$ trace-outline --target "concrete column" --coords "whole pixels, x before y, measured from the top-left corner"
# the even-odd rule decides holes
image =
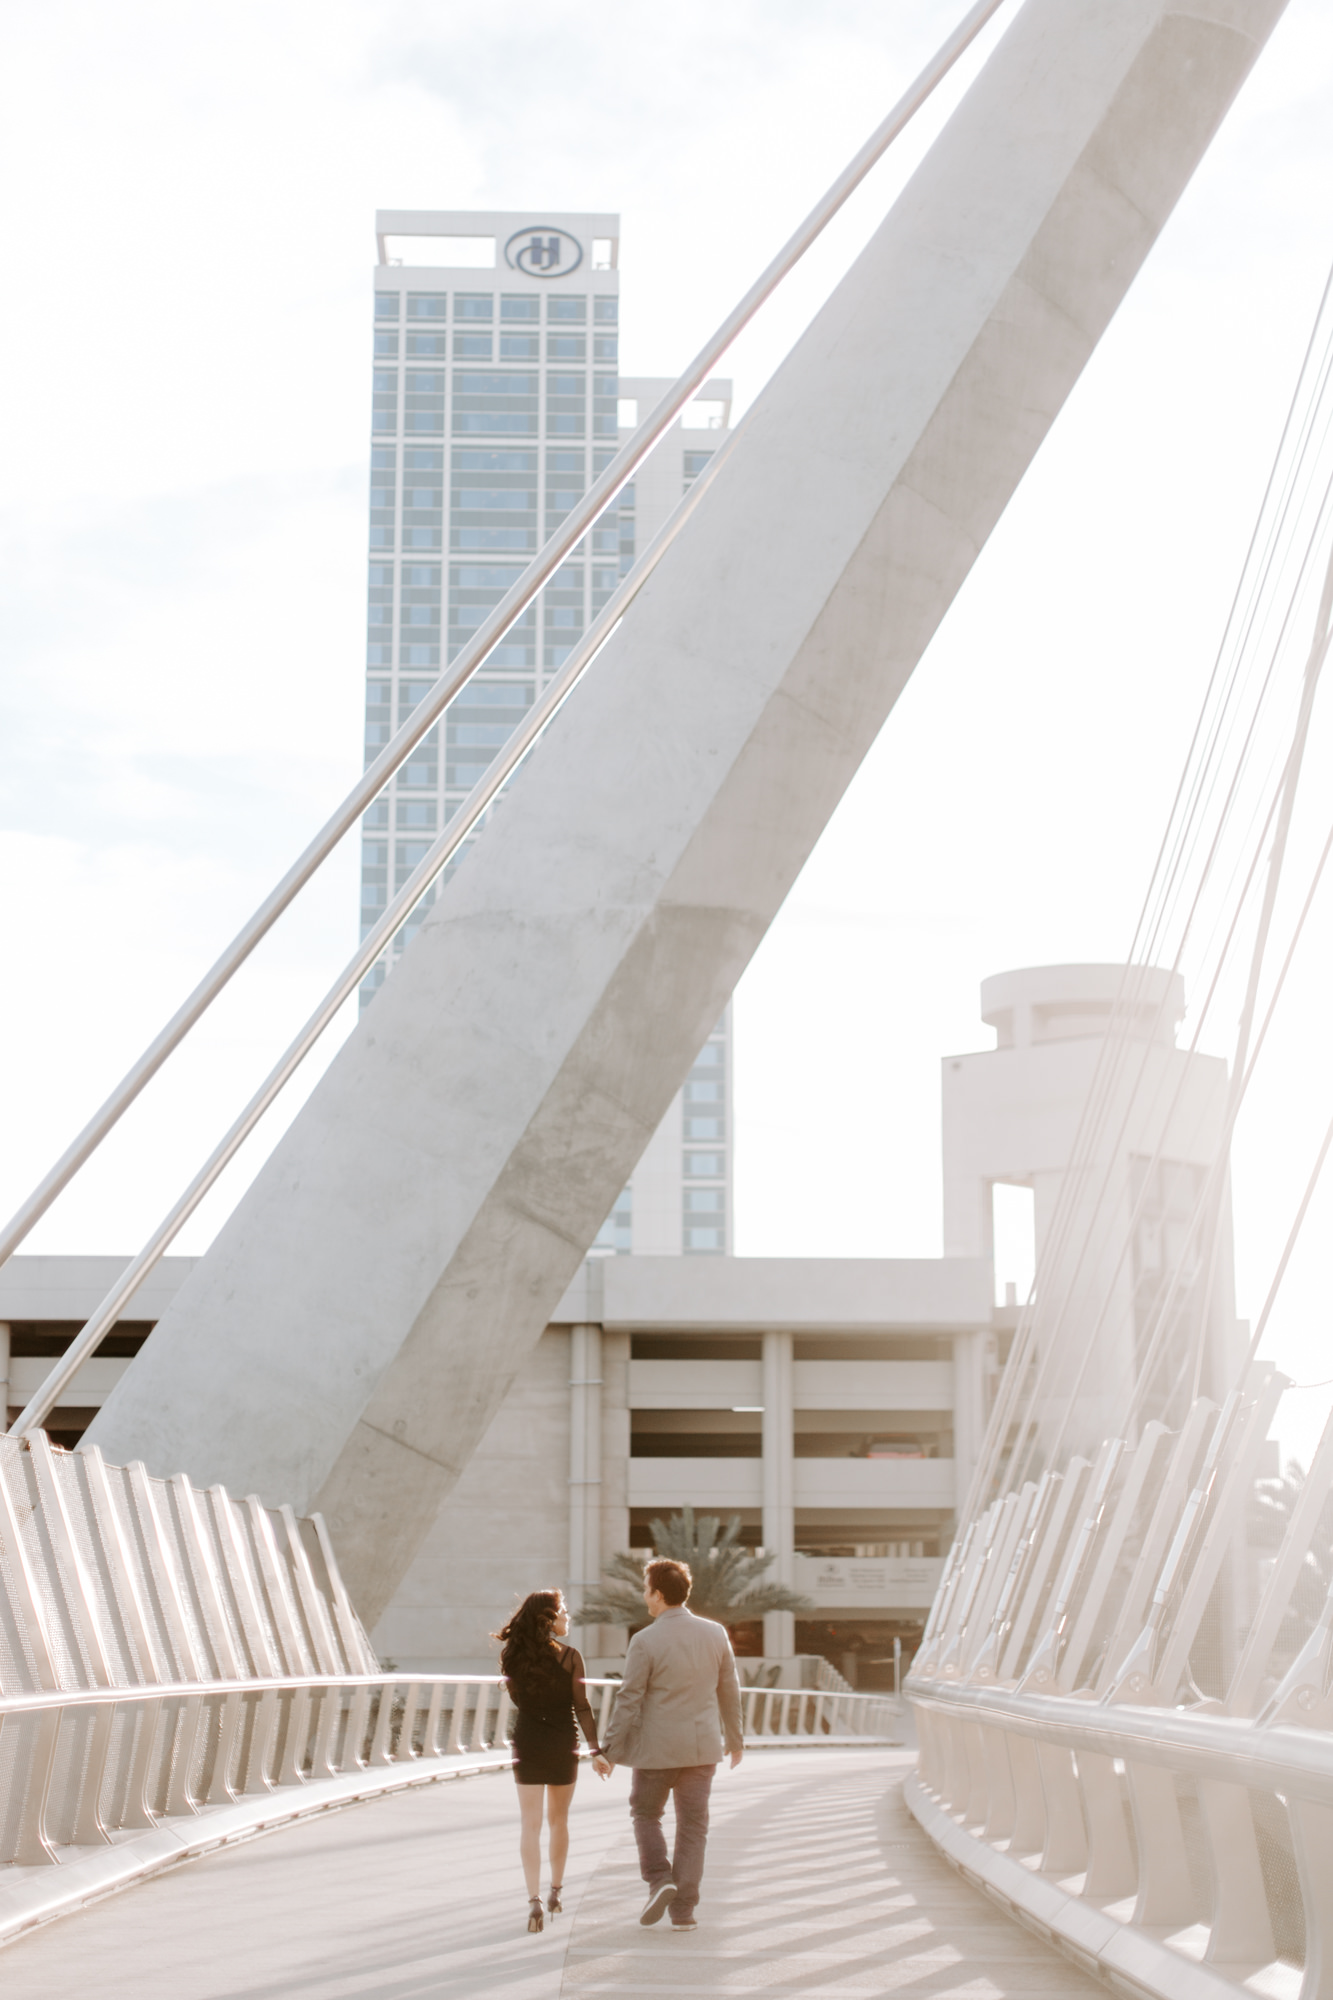
[[[763,1336],[763,1499],[762,1532],[765,1551],[778,1557],[767,1574],[772,1580],[794,1586],[794,1480],[793,1339],[791,1333],[769,1332]],[[771,1657],[792,1657],[795,1652],[794,1614],[779,1611],[764,1616],[764,1652]]]
[[[569,1567],[568,1594],[575,1626],[579,1625],[578,1609],[586,1592],[600,1581],[601,1561],[602,1411],[601,1326],[594,1324],[576,1324],[570,1328],[570,1462],[569,1485]]]
[[[630,1451],[629,1369],[630,1359],[630,1334],[603,1330],[601,1337],[602,1482],[601,1487],[601,1563],[614,1553],[628,1550],[630,1542],[630,1515],[628,1487]],[[603,1626],[595,1642],[603,1661],[624,1656],[629,1634],[624,1626]],[[585,1634],[590,1650],[594,1643],[592,1632]]]
[[[0,1430],[8,1427],[8,1417],[11,1342],[9,1322],[0,1321]]]
[[[979,1456],[984,1425],[984,1402],[982,1373],[984,1365],[983,1334],[974,1331],[955,1334],[953,1343],[955,1514],[960,1516]]]

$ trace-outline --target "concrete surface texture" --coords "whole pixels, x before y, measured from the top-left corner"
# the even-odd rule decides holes
[[[1130,284],[1278,15],[1283,0],[1029,0],[900,199],[760,398],[696,511],[383,988],[90,1429],[108,1458],[324,1512],[361,1617],[374,1624],[528,1353]]]
[[[459,1781],[361,1806],[195,1863],[9,1947],[0,1958],[5,2000],[94,1991],[106,2000],[461,2000],[488,1993],[510,2000],[624,2000],[643,1994],[923,1995],[932,2000],[1078,2000],[1105,1991],[998,1911],[947,1867],[903,1806],[900,1784],[913,1759],[906,1751],[778,1751],[753,1753],[736,1773],[724,1771],[715,1785],[709,1855],[696,1933],[637,1925],[642,1894],[627,1816],[628,1774],[621,1770],[604,1786],[583,1773],[573,1813],[567,1913],[540,1936],[528,1936],[512,1781],[508,1775]]]

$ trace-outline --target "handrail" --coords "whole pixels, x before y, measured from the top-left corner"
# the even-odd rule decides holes
[[[504,1675],[394,1671],[389,1673],[223,1678],[37,1691],[0,1696],[0,1718],[44,1712],[54,1708],[82,1708],[161,1700],[295,1692],[316,1689],[350,1689],[394,1687],[505,1687]],[[820,1699],[830,1709],[846,1703],[897,1710],[894,1698],[888,1693],[772,1687],[741,1687],[742,1704],[769,1698],[813,1702]],[[586,1687],[617,1691],[623,1683],[618,1677],[586,1676]]]
[[[921,1744],[920,1768],[904,1788],[909,1807],[938,1848],[989,1895],[1089,1969],[1089,1958],[1120,1987],[1157,2000],[1225,2000],[1259,1993],[1325,2000],[1333,1932],[1328,1866],[1333,1850],[1333,1746],[1327,1700],[1315,1703],[1309,1720],[1254,1721],[1203,1710],[1118,1706],[1055,1695],[1038,1696],[914,1678],[909,1683]]]
[[[718,361],[983,30],[1005,0],[979,0],[647,418],[634,433],[446,671],[180,1007],[0,1233],[0,1266],[5,1262],[113,1128],[302,889],[540,591],[710,375]]]
[[[7,1862],[23,1869],[68,1858],[70,1849],[111,1845],[116,1834],[239,1804],[247,1797],[299,1796],[304,1788],[365,1773],[373,1788],[376,1773],[473,1768],[476,1756],[507,1762],[512,1702],[500,1675],[394,1673],[279,1675],[50,1690],[0,1697],[0,1748],[11,1789],[0,1831],[0,1885]],[[887,1698],[797,1689],[743,1689],[746,1741],[791,1744],[882,1739],[882,1713],[895,1707]],[[593,1676],[586,1685],[598,1693],[598,1730],[604,1732],[621,1682]],[[5,1755],[13,1732],[20,1736],[13,1757]]]
[[[53,1708],[79,1708],[140,1703],[146,1701],[308,1691],[317,1688],[359,1689],[399,1685],[497,1687],[503,1684],[501,1675],[395,1673],[220,1678],[204,1681],[178,1681],[28,1692],[0,1697],[0,1719],[47,1711]],[[602,1687],[617,1683],[590,1679],[587,1684]]]
[[[909,1679],[905,1690],[917,1711],[964,1716],[968,1723],[1080,1752],[1174,1770],[1191,1776],[1299,1796],[1333,1808],[1333,1735],[1295,1723],[1272,1725],[1246,1718],[1179,1708],[1119,1707],[1072,1698]]]
[[[1136,1991],[1160,1998],[1296,1992],[1290,1958],[1305,1935],[1304,2000],[1329,2000],[1333,1923],[1327,1871],[1333,1859],[1333,1588],[1317,1621],[1295,1598],[1333,1482],[1333,1418],[1328,1424],[1267,1576],[1216,1597],[1228,1550],[1245,1551],[1245,1516],[1286,1378],[1254,1361],[1221,1409],[1199,1398],[1176,1434],[1149,1424],[1135,1440],[1106,1439],[1093,1467],[1076,1458],[1047,1481],[1048,1494],[1059,1485],[1065,1520],[1029,1486],[1002,1594],[981,1587],[1000,1511],[959,1541],[951,1591],[905,1685],[918,1721],[922,1760],[905,1794],[920,1823],[951,1860],[1017,1913]],[[1192,1678],[1206,1663],[1216,1695],[1205,1700]]]

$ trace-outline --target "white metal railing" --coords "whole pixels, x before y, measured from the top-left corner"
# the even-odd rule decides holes
[[[287,1800],[293,1811],[430,1776],[508,1762],[510,1702],[500,1677],[384,1673],[347,1597],[323,1521],[194,1486],[188,1478],[154,1479],[142,1465],[110,1466],[95,1449],[66,1453],[38,1432],[23,1440],[0,1436],[0,1939],[31,1920],[31,1903],[8,1893],[25,1872],[59,1860],[77,1901],[80,1861],[115,1850],[114,1884],[135,1872],[126,1834],[221,1815],[217,1839],[273,1817],[266,1801]],[[746,1689],[741,1700],[749,1739],[821,1743],[887,1734],[891,1705],[882,1698],[818,1690]],[[599,1732],[607,1727],[619,1682],[592,1681]],[[112,1879],[93,1868],[95,1894]],[[53,1896],[42,1888],[38,1905],[50,1914]]]
[[[121,1833],[152,1828],[161,1821],[358,1773],[376,1776],[450,1758],[507,1762],[512,1706],[499,1676],[341,1674],[89,1689],[0,1697],[0,1864],[23,1867],[69,1859],[72,1849],[110,1844]],[[746,1741],[814,1745],[885,1738],[897,1710],[887,1697],[786,1689],[747,1689],[741,1696]],[[589,1680],[599,1738],[609,1725],[619,1681]]]
[[[494,1683],[447,1676],[407,1679],[379,1675],[289,1676],[88,1690],[0,1698],[0,1862],[23,1866],[69,1859],[69,1849],[110,1844],[118,1833],[152,1828],[161,1820],[356,1772],[373,1773],[412,1762],[490,1749],[507,1727],[507,1701]]]
[[[918,1818],[952,1860],[1041,1929],[1130,1989],[1161,1996],[1259,1993],[1278,2000],[1333,2000],[1333,1601],[1326,1510],[1333,1483],[1333,1417],[1291,1506],[1281,1546],[1261,1566],[1245,1531],[1262,1453],[1286,1379],[1258,1362],[1222,1407],[1199,1398],[1176,1433],[1156,1422],[996,1499],[955,1544],[907,1692],[917,1716],[922,1758],[907,1795]],[[1322,1612],[1310,1607],[1313,1578],[1326,1592]]]
[[[912,1689],[921,1746],[920,1772],[909,1784],[909,1802],[936,1841],[979,1882],[1084,1959],[1091,1955],[1124,1986],[1170,2000],[1183,1995],[1263,1994],[1274,2000],[1325,2000],[1333,1990],[1333,1738],[1327,1697],[1272,1724],[1177,1709],[1117,1707],[1074,1699],[922,1684]]]
[[[825,1743],[833,1741],[890,1739],[900,1714],[897,1703],[887,1695],[850,1693],[831,1689],[793,1689],[752,1687],[741,1689],[742,1727],[746,1742],[762,1743],[774,1740]]]

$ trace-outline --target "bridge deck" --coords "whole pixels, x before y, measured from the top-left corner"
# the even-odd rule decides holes
[[[641,1995],[927,1996],[934,2000],[1061,2000],[1105,1992],[994,1909],[941,1862],[902,1804],[899,1787],[911,1755],[886,1750],[760,1751],[717,1782],[699,1931],[682,1935],[637,1926],[640,1886],[628,1822],[626,1773],[602,1786],[585,1773],[575,1805],[566,1916],[540,1937],[527,1936],[512,1783],[507,1774],[438,1785],[349,1809],[199,1861],[17,1942],[0,1956],[4,2000],[50,2000],[51,1994],[92,1991],[102,2000],[464,2000],[486,1993],[512,2000],[622,2000]]]

